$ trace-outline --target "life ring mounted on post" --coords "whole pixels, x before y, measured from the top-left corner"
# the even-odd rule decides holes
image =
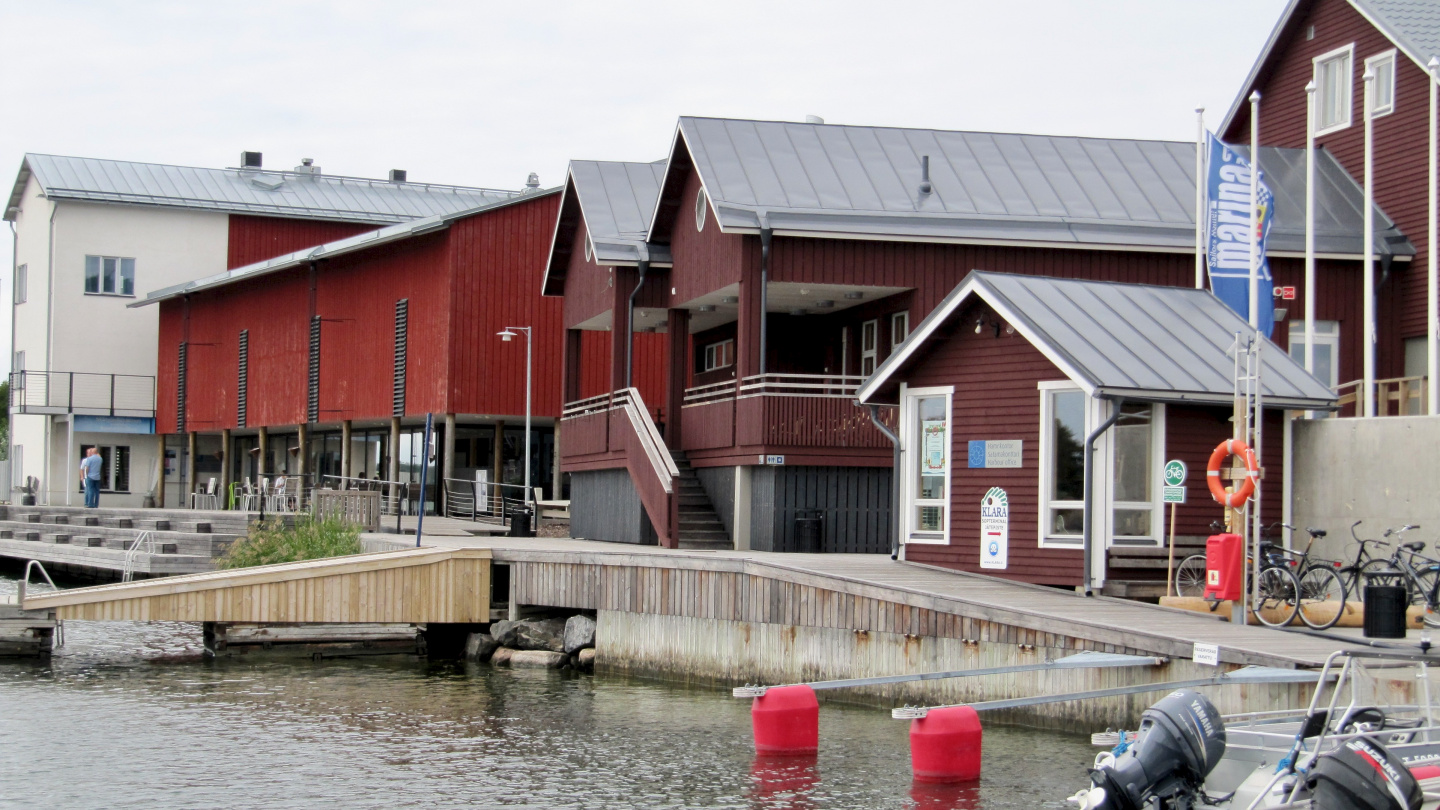
[[[1254,452],[1243,440],[1231,439],[1219,444],[1211,454],[1207,467],[1207,479],[1210,492],[1216,501],[1230,509],[1239,509],[1254,493],[1259,475],[1258,461]],[[1243,460],[1246,470],[1246,474],[1241,484],[1232,492],[1226,492],[1220,477],[1222,464],[1232,455],[1238,456]]]

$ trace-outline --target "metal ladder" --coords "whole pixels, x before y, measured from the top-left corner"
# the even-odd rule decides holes
[[[153,555],[157,551],[153,533],[149,531],[143,531],[127,549],[122,571],[122,582],[130,582],[134,580],[135,566],[139,553],[145,553]]]
[[[22,578],[18,581],[17,600],[17,607],[23,611],[26,596],[28,583],[32,569],[38,569],[51,588],[56,591],[60,590],[55,584],[43,565],[40,561],[31,559],[27,563]],[[57,619],[54,646],[58,647],[64,645],[64,622]]]

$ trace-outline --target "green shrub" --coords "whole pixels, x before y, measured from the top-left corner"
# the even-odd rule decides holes
[[[281,518],[271,518],[252,527],[248,537],[237,541],[219,561],[220,568],[231,569],[357,554],[364,550],[359,538],[360,528],[335,519],[317,520],[307,515],[296,516],[293,525],[287,526]]]

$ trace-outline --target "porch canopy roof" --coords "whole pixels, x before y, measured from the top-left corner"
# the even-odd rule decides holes
[[[1238,333],[1244,342],[1258,333],[1208,290],[985,272],[973,270],[862,385],[857,394],[861,402],[895,402],[906,369],[923,357],[927,342],[945,338],[936,332],[974,300],[982,301],[1090,395],[1159,402],[1229,404],[1233,399],[1235,362],[1230,350]],[[1263,405],[1296,410],[1329,410],[1335,408],[1336,395],[1273,342],[1261,337]]]

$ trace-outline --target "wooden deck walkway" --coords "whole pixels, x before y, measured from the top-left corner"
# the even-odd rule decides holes
[[[437,545],[461,544],[489,549],[496,563],[568,564],[731,572],[938,613],[966,617],[1050,635],[1089,640],[1097,644],[1184,659],[1191,658],[1195,642],[1219,645],[1222,662],[1285,667],[1317,667],[1336,649],[1359,649],[1359,644],[1259,626],[1237,626],[1213,617],[1109,597],[1086,597],[1056,589],[896,561],[882,555],[834,554],[814,555],[724,551],[690,551],[573,540],[538,538],[436,538],[426,540]],[[811,617],[811,624],[835,626],[834,617]]]

